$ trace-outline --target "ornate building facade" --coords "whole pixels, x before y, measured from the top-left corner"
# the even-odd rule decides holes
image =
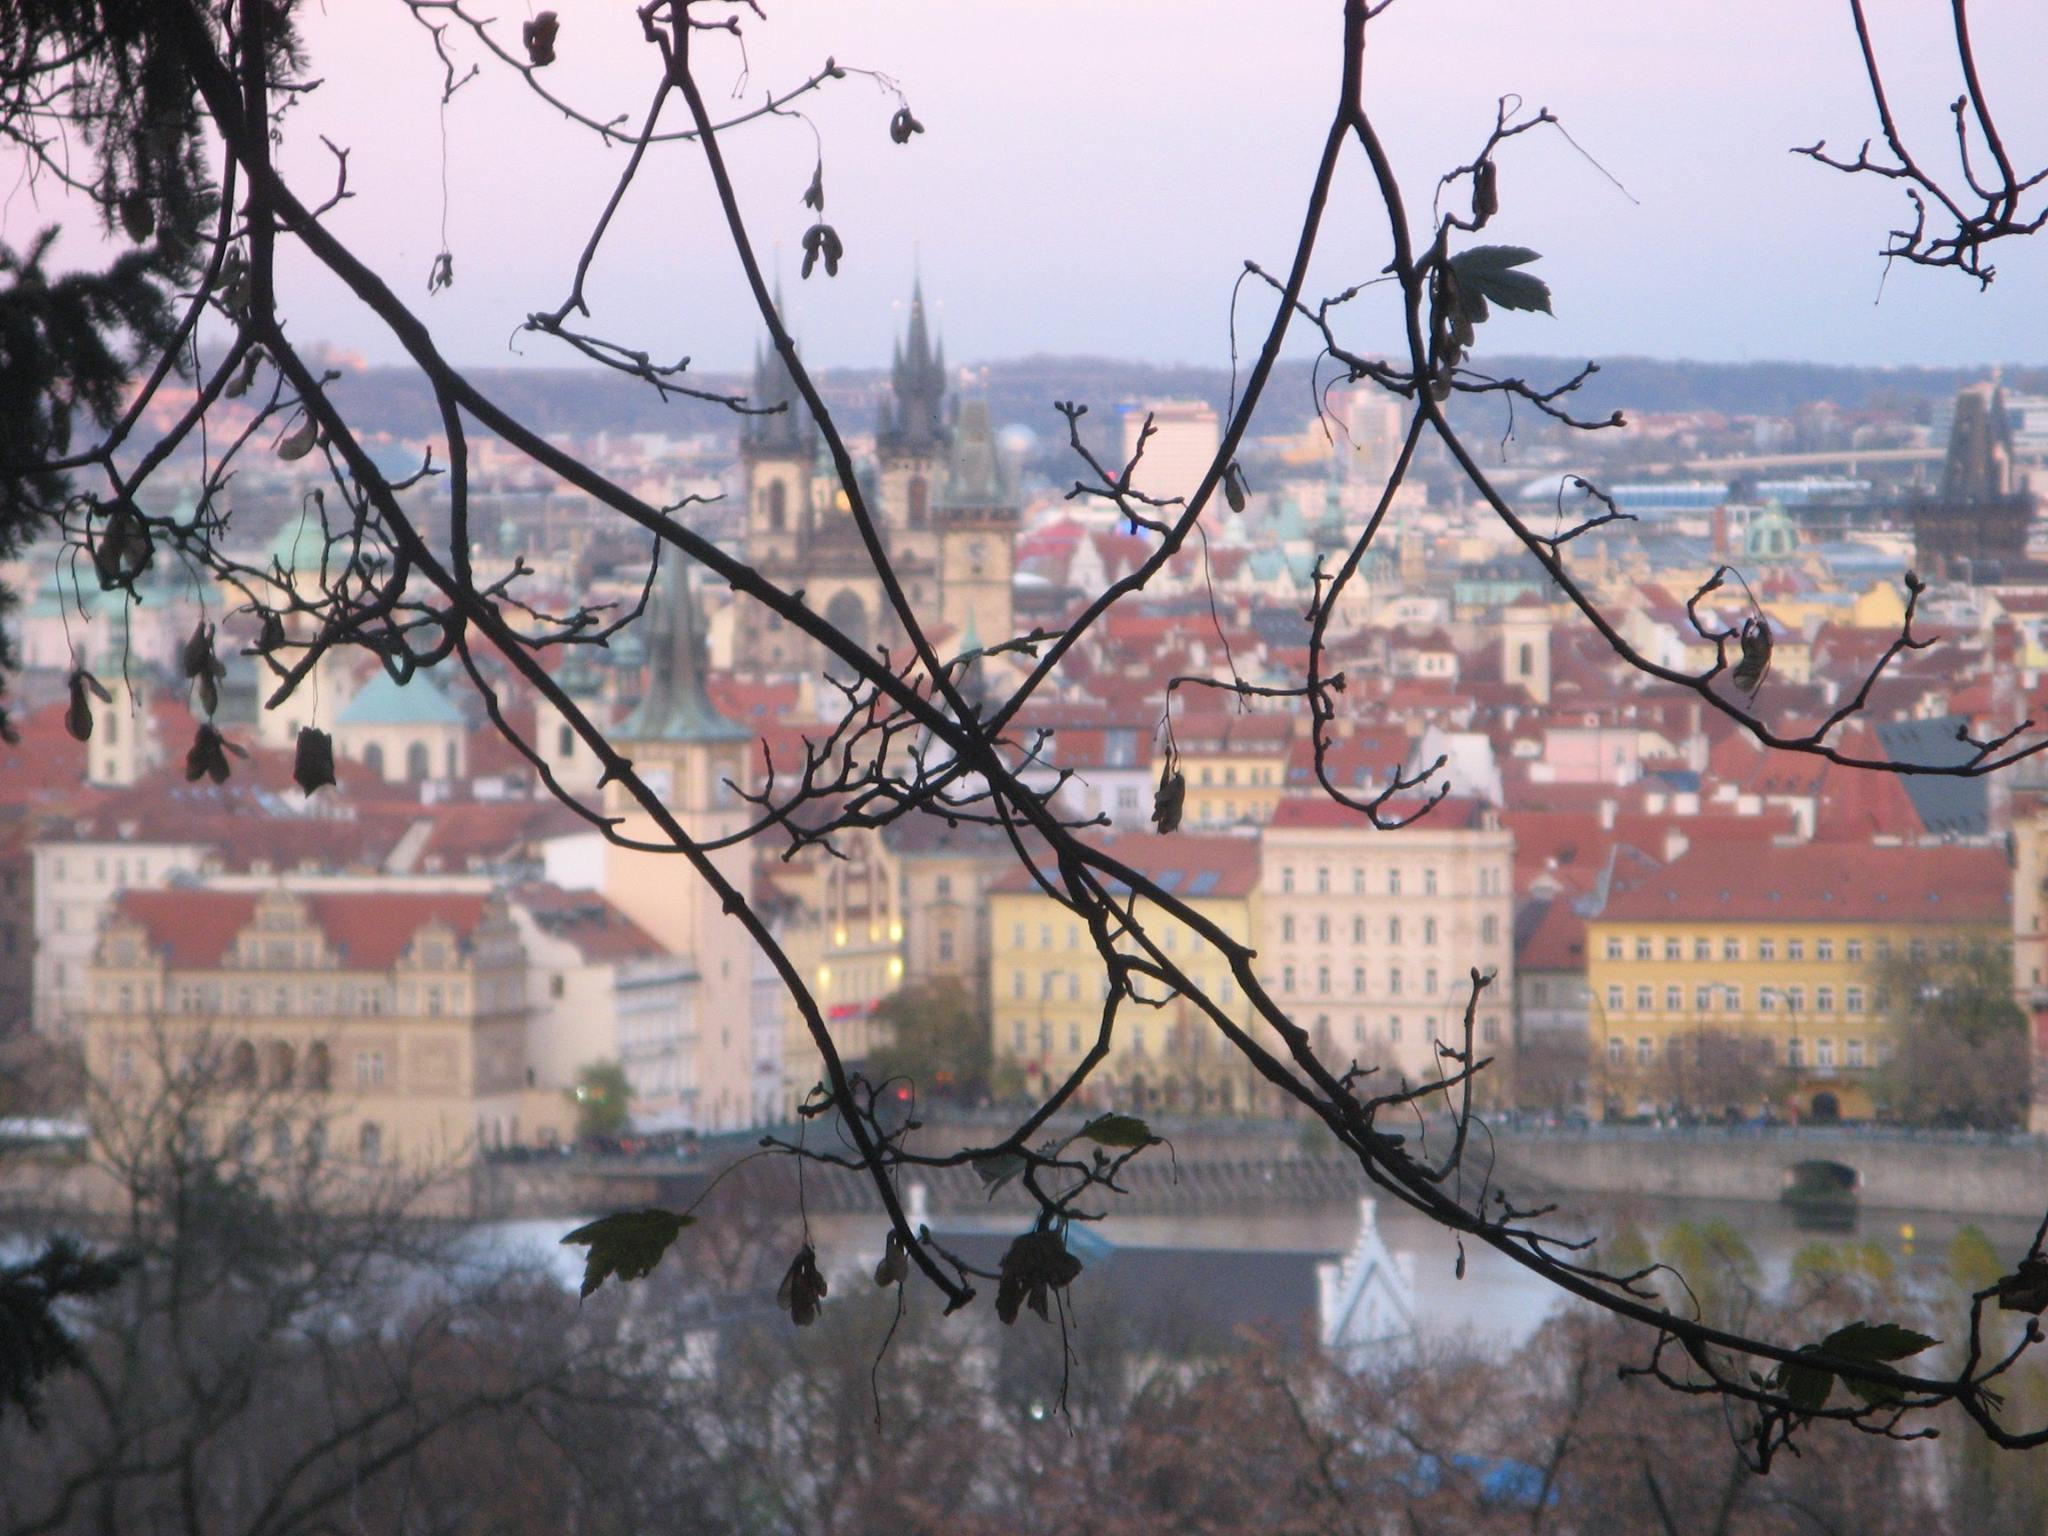
[[[1014,632],[1011,592],[1018,507],[994,439],[986,402],[972,398],[948,408],[943,345],[933,341],[920,286],[913,291],[907,334],[896,348],[888,394],[881,403],[873,462],[861,469],[860,487],[907,603],[929,627],[942,656],[1008,639]],[[742,436],[748,557],[764,576],[789,590],[802,590],[806,603],[859,643],[901,654],[906,642],[878,569],[828,463],[822,463],[818,426],[803,406],[783,358],[771,349],[757,356],[752,399],[789,402],[786,411],[749,417]],[[803,635],[754,603],[740,610],[736,662],[743,672],[772,673],[815,667],[821,653]]]

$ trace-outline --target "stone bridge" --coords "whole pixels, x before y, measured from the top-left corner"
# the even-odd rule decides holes
[[[1860,1206],[2037,1219],[2048,1205],[2048,1142],[2029,1137],[1902,1132],[1848,1127],[1758,1130],[1750,1128],[1677,1130],[1619,1127],[1577,1132],[1497,1132],[1502,1174],[1510,1187],[1653,1197],[1772,1201],[1780,1198],[1795,1170],[1805,1169],[1816,1182],[1836,1182],[1852,1188]]]
[[[1799,1170],[1813,1185],[1853,1192],[1859,1206],[2037,1219],[2048,1204],[2048,1142],[2034,1138],[1904,1133],[1852,1128],[1665,1130],[1597,1127],[1582,1131],[1494,1131],[1497,1183],[1526,1200],[1568,1194],[1775,1202]],[[1305,1155],[1294,1127],[1270,1131],[1175,1136],[1176,1157],[1159,1150],[1133,1162],[1122,1176],[1129,1193],[1118,1208],[1133,1214],[1200,1214],[1349,1201],[1371,1189],[1356,1166],[1342,1159]],[[475,1170],[473,1210],[480,1217],[575,1214],[647,1204],[690,1204],[716,1170],[716,1161],[682,1164],[650,1160],[489,1163]],[[1028,1202],[1015,1190],[1004,1190],[991,1205],[975,1172],[966,1167],[921,1173],[934,1211],[1025,1210]],[[813,1211],[860,1211],[876,1208],[872,1188],[863,1176],[815,1166],[806,1171],[806,1198]],[[925,1145],[960,1144],[935,1135]]]

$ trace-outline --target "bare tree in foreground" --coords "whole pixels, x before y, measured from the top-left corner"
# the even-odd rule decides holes
[[[636,13],[646,46],[645,106],[634,121],[553,94],[545,68],[574,41],[544,12],[512,34],[458,0],[395,0],[446,64],[445,101],[454,106],[472,68],[511,69],[570,123],[628,151],[565,295],[524,326],[657,391],[713,400],[740,416],[803,410],[816,422],[849,524],[883,588],[897,648],[873,650],[693,524],[690,505],[655,507],[553,445],[440,355],[426,321],[322,221],[350,191],[343,145],[330,184],[304,188],[279,174],[273,153],[313,67],[298,54],[290,0],[73,0],[0,12],[0,123],[42,174],[95,204],[134,253],[67,296],[33,253],[9,256],[7,384],[29,408],[4,437],[6,514],[61,529],[60,569],[128,599],[152,565],[179,559],[243,600],[232,618],[279,706],[330,652],[358,647],[399,680],[438,666],[466,676],[498,728],[558,797],[614,843],[666,853],[707,885],[775,968],[825,1065],[804,1115],[843,1127],[844,1146],[772,1144],[771,1151],[855,1169],[871,1181],[890,1224],[879,1284],[930,1286],[954,1312],[992,1286],[999,1315],[1060,1315],[1082,1267],[1064,1240],[1158,1139],[1136,1118],[1108,1114],[1065,1136],[1052,1131],[1129,1020],[1170,1001],[1214,1030],[1275,1091],[1317,1118],[1381,1191],[1645,1332],[1645,1371],[1678,1392],[1720,1399],[1746,1458],[1761,1468],[1819,1419],[1898,1439],[1931,1434],[1932,1410],[1953,1405],[1999,1446],[2048,1443],[2048,1425],[2008,1420],[1999,1391],[2048,1305],[2048,1224],[2010,1271],[1972,1294],[1965,1346],[1934,1369],[1927,1336],[1897,1324],[1853,1322],[1812,1343],[1719,1322],[1659,1292],[1651,1266],[1608,1265],[1492,1191],[1477,1155],[1475,1010],[1491,978],[1477,972],[1435,1082],[1388,1087],[1367,1063],[1330,1058],[1259,979],[1254,949],[1112,853],[1055,805],[1023,714],[1105,616],[1184,551],[1216,508],[1243,502],[1238,452],[1290,329],[1307,326],[1336,378],[1384,390],[1407,414],[1398,456],[1363,533],[1320,557],[1303,675],[1282,687],[1224,674],[1175,677],[1161,688],[1166,750],[1154,820],[1171,835],[1186,792],[1171,735],[1173,694],[1201,689],[1306,711],[1321,791],[1378,828],[1408,824],[1445,793],[1432,769],[1361,789],[1328,770],[1345,679],[1328,642],[1333,619],[1424,444],[1433,440],[1593,632],[1644,679],[1690,693],[1766,747],[1872,771],[1987,775],[2047,746],[2020,721],[1941,769],[1864,756],[1847,730],[1896,656],[1933,643],[1914,628],[1923,584],[1909,575],[1905,622],[1859,687],[1810,730],[1774,724],[1753,707],[1771,657],[1771,628],[1737,571],[1715,569],[1687,607],[1714,660],[1694,673],[1636,650],[1572,570],[1574,548],[1626,514],[1583,479],[1578,507],[1532,525],[1498,488],[1452,417],[1454,403],[1501,401],[1589,432],[1620,421],[1576,416],[1573,397],[1594,366],[1553,382],[1492,375],[1474,361],[1477,334],[1495,309],[1549,309],[1531,250],[1491,242],[1519,139],[1557,126],[1551,113],[1509,105],[1475,130],[1472,157],[1430,183],[1428,214],[1385,148],[1363,66],[1377,4],[1332,0],[1331,34],[1344,66],[1285,265],[1246,264],[1243,287],[1272,301],[1211,463],[1182,498],[1135,490],[1138,461],[1107,463],[1083,441],[1084,402],[1062,402],[1080,468],[1074,494],[1111,504],[1151,552],[1055,632],[986,637],[983,650],[941,655],[890,563],[876,511],[835,421],[776,309],[722,146],[750,123],[833,87],[853,71],[833,61],[726,121],[713,113],[704,86],[764,18],[751,0],[651,0]],[[981,1145],[923,1150],[847,1065],[810,985],[716,856],[739,842],[800,849],[921,816],[1000,829],[1044,892],[1082,924],[1106,980],[1093,1048],[1017,1124]],[[588,606],[547,614],[522,600],[523,568],[485,583],[470,569],[472,435],[488,435],[647,536],[649,587],[663,559],[701,571],[815,646],[845,699],[837,721],[762,786],[735,785],[752,810],[745,827],[701,838],[554,677],[548,651],[605,643],[639,617]],[[582,329],[591,259],[653,156],[697,155],[792,395],[758,400],[703,389],[635,344]],[[293,246],[356,297],[411,361],[440,418],[438,454],[406,476],[382,470],[279,310],[275,273],[283,247]],[[325,548],[316,573],[255,569],[227,553],[225,488],[238,465],[265,451],[321,469],[326,483],[309,499]],[[915,1169],[967,1165],[1029,1190],[1039,1214],[994,1267],[949,1252],[906,1217],[897,1181]],[[1310,295],[1307,274],[1345,162],[1357,158],[1370,176],[1364,216],[1384,229],[1387,266],[1336,295]],[[565,790],[504,707],[508,689],[535,696],[602,765],[608,800],[598,804]],[[684,1228],[681,1214],[642,1211],[586,1228],[592,1279],[646,1275]],[[2026,232],[2016,200],[2036,182],[2004,169],[1982,217],[1959,211],[1959,245],[1912,232],[1903,250],[1974,272],[1985,241]],[[225,778],[233,749],[212,721],[217,635],[202,625],[185,656],[203,705],[187,771]],[[1247,1028],[1157,938],[1171,921],[1217,952],[1257,1021]],[[137,494],[175,453],[198,447],[206,476],[190,516],[146,513]],[[803,245],[805,278],[829,282],[847,247],[826,217],[822,161],[804,198],[819,214]],[[780,1300],[799,1325],[816,1318],[825,1284],[807,1243],[785,1274]],[[1346,341],[1366,305],[1392,313],[1405,340],[1394,358],[1371,356]],[[299,781],[310,790],[331,779],[331,745],[311,728],[300,735]],[[447,495],[445,526],[427,526],[408,509],[407,491],[436,475]],[[225,397],[253,403],[253,418],[231,435],[205,430]],[[888,131],[906,145],[924,130],[899,92]],[[174,376],[195,390],[184,408],[151,416]],[[989,658],[1014,662],[1016,680],[986,695]],[[73,709],[89,723],[96,680],[79,673]],[[1449,1126],[1441,1141],[1409,1135],[1422,1110]],[[142,380],[122,397],[108,373]]]

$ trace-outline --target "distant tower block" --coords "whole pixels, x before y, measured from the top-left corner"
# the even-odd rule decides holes
[[[1013,636],[1012,571],[1018,508],[1002,466],[985,400],[975,399],[961,405],[937,512],[941,543],[942,615],[956,633],[956,644],[999,644]]]
[[[2015,474],[2012,426],[1999,385],[1989,382],[1968,386],[1958,393],[1939,491],[1914,503],[1912,510],[1918,571],[1937,579],[1983,583],[2017,572],[2026,562],[2026,545],[2035,506],[2028,486]]]
[[[1154,497],[1191,496],[1212,463],[1220,445],[1220,425],[1214,407],[1198,400],[1147,401],[1143,406],[1126,408],[1123,419],[1123,455],[1126,463],[1136,451],[1149,412],[1154,430],[1132,482],[1135,489]]]
[[[1500,617],[1501,673],[1504,682],[1520,685],[1537,704],[1547,704],[1551,698],[1550,618],[1547,606],[1534,594],[1524,594],[1503,610]]]

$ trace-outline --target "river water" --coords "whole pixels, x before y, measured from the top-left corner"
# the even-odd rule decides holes
[[[1801,1226],[1790,1209],[1775,1204],[1590,1196],[1574,1200],[1542,1223],[1545,1230],[1572,1236],[1600,1234],[1626,1222],[1656,1250],[1663,1235],[1679,1223],[1723,1222],[1741,1236],[1757,1260],[1766,1294],[1778,1293],[1789,1278],[1794,1257],[1811,1243],[1876,1243],[1909,1284],[1932,1292],[1943,1287],[1948,1244],[1965,1226],[1976,1225],[2009,1263],[2016,1260],[2032,1237],[2032,1224],[1997,1218],[1975,1220],[1946,1212],[1861,1211],[1847,1229],[1819,1230]],[[1431,1342],[1511,1347],[1525,1340],[1566,1298],[1551,1285],[1490,1249],[1467,1242],[1465,1276],[1456,1277],[1457,1242],[1421,1214],[1383,1199],[1373,1207],[1380,1236],[1410,1279],[1417,1332]],[[1198,1284],[1217,1251],[1342,1257],[1352,1249],[1360,1231],[1361,1204],[1353,1202],[1196,1216],[1110,1214],[1090,1234],[1119,1250],[1147,1250],[1155,1258],[1177,1253],[1188,1280]],[[561,1248],[559,1238],[579,1222],[566,1218],[496,1223],[479,1233],[493,1250],[546,1260],[568,1288],[580,1278],[582,1250]],[[811,1221],[820,1261],[829,1274],[872,1263],[881,1243],[878,1217],[826,1216]],[[1017,1217],[974,1214],[934,1218],[942,1237],[1013,1232]]]

